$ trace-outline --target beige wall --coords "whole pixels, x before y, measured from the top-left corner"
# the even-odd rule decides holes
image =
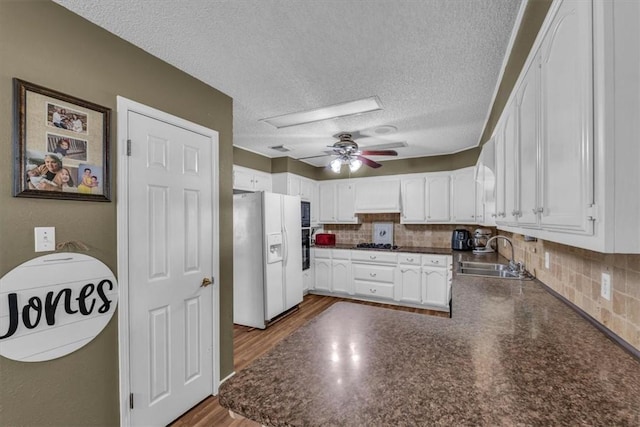
[[[538,279],[563,296],[638,350],[640,350],[640,255],[620,254],[605,254],[545,241],[525,242],[522,235],[500,231],[501,234],[511,238],[514,243],[515,260],[524,262],[527,270],[532,272]],[[608,301],[600,296],[601,275],[604,271],[611,276],[612,298]],[[550,269],[544,267],[544,252],[550,253]],[[510,250],[499,245],[501,254],[510,258]]]
[[[221,350],[222,378],[232,372],[232,184],[232,100],[227,96],[161,61],[49,1],[0,1],[0,276],[26,261],[40,255],[33,251],[33,226],[55,226],[57,242],[80,240],[90,247],[88,254],[101,260],[116,274],[116,175],[118,166],[115,155],[116,96],[120,95],[218,131],[220,135],[220,218]],[[111,131],[111,168],[112,202],[107,203],[19,198],[12,197],[12,80],[13,76],[111,108],[113,112]],[[69,355],[53,361],[34,363],[20,363],[0,357],[0,425],[50,426],[91,425],[113,426],[118,424],[119,416],[117,315],[89,345]]]

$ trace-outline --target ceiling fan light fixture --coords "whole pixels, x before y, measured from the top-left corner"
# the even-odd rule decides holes
[[[382,106],[377,95],[371,97],[362,99],[333,105],[316,109],[293,113],[262,119],[260,121],[267,123],[277,128],[281,128],[316,122],[324,120],[381,110]]]
[[[360,159],[356,158],[351,158],[349,161],[349,165],[351,173],[352,172],[356,172],[362,166],[362,162]]]
[[[342,164],[342,160],[338,158],[336,158],[330,162],[330,166],[333,172],[335,173],[339,173],[341,169]]]

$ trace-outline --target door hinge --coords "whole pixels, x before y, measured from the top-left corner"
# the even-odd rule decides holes
[[[126,150],[126,154],[127,156],[131,156],[131,141],[129,138],[127,141]]]
[[[130,393],[129,401],[130,409],[133,409],[134,407],[134,397],[133,393]]]
[[[587,219],[591,221],[596,221],[597,219],[597,205],[595,204],[591,204],[587,209]]]

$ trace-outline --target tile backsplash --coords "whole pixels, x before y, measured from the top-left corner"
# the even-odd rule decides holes
[[[516,261],[523,261],[527,270],[534,274],[538,279],[573,303],[635,348],[640,350],[640,255],[616,254],[605,254],[542,240],[526,243],[522,235],[498,231],[513,241]],[[354,244],[373,241],[373,222],[392,222],[394,231],[394,244],[400,246],[443,248],[451,248],[451,235],[453,230],[463,228],[472,232],[478,227],[474,225],[410,225],[400,224],[400,214],[367,214],[359,216],[361,224],[324,225],[324,231],[336,234],[336,243],[341,244]],[[607,300],[600,296],[601,278],[603,271],[611,276],[611,300]],[[507,258],[511,255],[509,247],[499,244],[500,253]],[[545,251],[550,253],[550,267],[546,269],[544,263]]]
[[[452,231],[461,228],[468,229],[472,235],[477,226],[449,225],[400,224],[400,214],[358,214],[361,224],[336,224],[332,225],[328,224],[323,227],[326,232],[336,233],[336,244],[354,244],[369,242],[373,242],[373,222],[393,222],[394,238],[394,244],[398,246],[426,247],[439,248],[450,248]]]

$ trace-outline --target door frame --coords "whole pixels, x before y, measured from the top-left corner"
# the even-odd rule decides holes
[[[212,235],[212,254],[218,254],[212,261],[212,274],[215,282],[212,287],[213,311],[211,318],[213,335],[212,340],[213,345],[212,358],[213,367],[212,374],[212,394],[217,395],[220,382],[220,343],[219,320],[220,306],[219,291],[220,287],[219,258],[219,170],[217,162],[219,152],[218,141],[218,132],[123,97],[117,95],[117,247],[117,269],[119,292],[118,325],[119,359],[119,389],[120,425],[125,427],[130,425],[131,413],[129,398],[131,392],[130,383],[130,353],[129,340],[130,336],[129,319],[129,253],[128,230],[129,223],[128,186],[129,181],[127,147],[128,123],[128,112],[134,112],[200,134],[210,139],[212,143]]]

